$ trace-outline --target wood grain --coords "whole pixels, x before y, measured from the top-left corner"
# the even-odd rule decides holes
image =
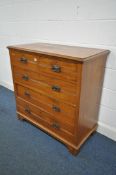
[[[79,91],[76,91],[76,89],[75,85],[68,83],[70,84],[61,81],[61,80],[59,81],[55,79],[50,79],[49,77],[40,75],[35,72],[26,71],[26,70],[18,68],[19,67],[13,67],[14,79],[15,82],[21,84],[26,86],[24,87],[29,87],[33,89],[35,89],[40,92],[45,93],[47,95],[49,94],[50,97],[55,97],[53,98],[58,99],[67,102],[67,101],[72,104],[75,105],[75,104],[77,100],[77,95],[79,98]],[[57,87],[56,86],[60,88],[60,91],[53,90],[53,87]],[[28,80],[25,80],[25,77],[28,77]],[[79,86],[78,87],[79,89]]]
[[[73,82],[77,80],[79,78],[80,74],[80,64],[75,64],[75,61],[71,61],[71,60],[66,61],[63,59],[58,58],[49,56],[33,54],[29,53],[13,51],[11,50],[10,54],[11,56],[11,61],[14,66],[19,66],[17,67],[22,68],[27,70],[31,70],[35,72],[41,73],[45,73],[48,74],[54,78],[54,77],[56,78],[65,80]],[[60,72],[55,72],[53,69],[54,66],[56,66],[60,68]],[[21,60],[24,59],[25,59],[25,61]]]
[[[36,91],[30,89],[19,85],[17,83],[16,87],[17,91],[16,91],[18,99],[19,98],[24,99],[24,100],[33,104],[47,112],[48,112],[52,115],[57,119],[59,120],[63,120],[65,123],[69,123],[69,124],[74,126],[74,123],[76,115],[76,108],[71,105],[64,103],[61,101],[55,99],[53,98],[48,97],[50,96],[46,96],[46,95]],[[60,109],[60,111],[54,110],[53,111],[53,107],[56,107]]]
[[[106,55],[102,55],[102,54],[100,55],[99,56],[97,55],[93,60],[85,62],[83,66],[82,73],[82,78],[81,89],[80,100],[79,117],[77,129],[77,143],[79,144],[83,139],[86,134],[91,131],[94,126],[97,126],[99,109],[101,96],[103,82],[104,76],[105,67],[106,59]]]
[[[32,44],[13,46],[8,47],[9,49],[14,86],[16,99],[17,112],[18,116],[21,120],[25,119],[62,142],[67,146],[70,152],[74,155],[79,152],[81,146],[87,139],[96,129],[97,127],[99,108],[103,83],[105,66],[107,57],[109,51],[107,50],[87,48],[64,46],[60,45],[56,45],[36,43],[37,44]]]
[[[34,119],[34,118],[39,120],[39,119],[49,123],[49,126],[50,124],[52,129],[53,128],[57,131],[56,132],[60,130],[62,131],[62,129],[65,133],[70,134],[74,134],[74,126],[71,125],[66,123],[64,120],[56,118],[52,115],[39,107],[36,106],[28,102],[23,100],[24,99],[19,98],[15,99],[17,100],[18,111],[23,114],[28,116],[29,117]],[[52,125],[53,124],[55,123],[59,126],[57,127],[53,127]]]
[[[34,53],[38,53],[42,54],[55,56],[63,58],[65,58],[78,61],[83,61],[81,62],[88,60],[88,59],[92,59],[92,56],[99,54],[103,53],[102,52],[107,54],[108,53],[110,52],[108,50],[92,48],[88,48],[75,46],[69,46],[56,44],[40,43],[34,43],[32,44],[24,44],[20,45],[8,46],[9,49],[13,49],[22,51],[26,51]]]

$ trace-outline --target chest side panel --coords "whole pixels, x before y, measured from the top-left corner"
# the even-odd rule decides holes
[[[78,133],[77,139],[77,143],[80,144],[89,136],[92,131],[96,129],[98,120],[99,109],[101,97],[103,83],[104,75],[106,60],[106,55],[102,54],[97,56],[93,59],[84,63],[82,67],[82,73],[81,88],[80,101],[79,116],[77,133]]]

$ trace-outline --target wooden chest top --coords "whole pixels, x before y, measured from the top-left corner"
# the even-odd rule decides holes
[[[74,46],[69,46],[56,44],[40,43],[34,43],[32,44],[24,44],[20,45],[8,46],[8,48],[13,49],[15,49],[25,51],[36,53],[44,54],[54,56],[65,58],[69,59],[83,62],[87,60],[92,58],[95,55],[103,53],[109,53],[109,50],[99,49],[93,48],[89,48]]]

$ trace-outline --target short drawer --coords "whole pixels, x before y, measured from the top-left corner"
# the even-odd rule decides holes
[[[81,66],[73,61],[50,56],[35,54],[28,53],[15,51],[11,51],[11,61],[13,65],[21,67],[21,68],[31,70],[35,72],[43,72],[49,74],[50,76],[65,80],[70,81],[77,81],[80,77],[80,72]]]
[[[29,88],[24,87],[19,85],[16,85],[16,93],[18,98],[21,98],[37,106],[47,112],[54,116],[57,120],[61,120],[65,123],[69,123],[69,124],[74,126],[76,113],[76,109],[75,107],[62,102],[59,102],[59,101],[49,97],[50,96],[47,96],[39,92],[32,90]]]
[[[38,122],[41,121],[41,120],[46,122],[49,123],[49,124],[51,128],[51,129],[55,129],[57,133],[57,131],[62,131],[68,134],[68,133],[70,134],[74,134],[74,126],[72,126],[63,122],[64,121],[59,121],[57,120],[52,116],[48,113],[44,111],[40,108],[35,106],[36,105],[32,105],[32,104],[25,101],[21,99],[17,98],[17,108],[18,112],[19,112],[31,118],[35,118],[38,119]]]
[[[62,79],[66,81],[78,81],[80,80],[81,64],[76,64],[78,63],[70,60],[67,60],[60,58],[50,56],[42,55],[41,57],[40,55],[39,62],[40,68],[39,68],[41,72],[45,72],[46,73],[53,77],[58,77],[56,78]]]
[[[38,58],[36,54],[32,54],[23,52],[16,51],[12,50],[14,51],[11,50],[10,52],[10,56],[12,65],[14,65],[18,66],[22,68],[28,69],[29,70],[38,71]]]
[[[56,99],[62,100],[68,103],[75,104],[77,104],[77,102],[79,99],[79,91],[80,87],[75,84],[66,82],[59,80],[53,79],[49,77],[45,76],[44,75],[33,72],[32,72],[15,67],[13,68],[14,76],[14,80],[15,82],[23,85],[24,86],[32,88],[47,95]]]

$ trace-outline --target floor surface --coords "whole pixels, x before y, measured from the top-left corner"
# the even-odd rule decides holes
[[[23,122],[17,119],[16,112],[15,101],[13,92],[1,86],[0,87],[0,175],[116,175],[116,142],[115,142],[100,134],[96,133],[92,136],[87,141],[82,148],[79,154],[75,157],[70,154],[64,145],[59,142],[37,128],[27,122]]]

